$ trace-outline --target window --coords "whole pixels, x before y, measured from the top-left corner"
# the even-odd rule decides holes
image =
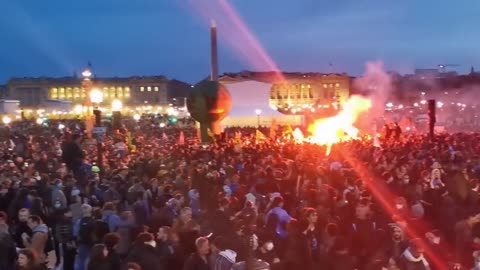
[[[117,87],[117,89],[116,93],[117,97],[122,98],[123,96],[123,88],[121,87]]]
[[[148,85],[147,89],[150,93],[151,90],[151,87],[149,86]]]
[[[66,90],[66,98],[68,99],[72,99],[73,97],[72,88],[68,87]]]
[[[159,89],[156,85],[154,88],[155,92],[158,92],[159,90]]]
[[[145,88],[142,86],[141,88],[140,86],[140,91],[143,92],[144,92]]]
[[[323,87],[326,88],[327,88],[327,84],[323,84]]]
[[[129,98],[130,96],[130,88],[129,87],[125,87],[124,90],[124,94],[125,98]]]
[[[60,99],[64,99],[65,97],[65,88],[60,88],[60,90],[58,96]]]
[[[330,85],[329,83],[329,87],[332,88],[333,86],[332,82]]]
[[[340,87],[340,85],[341,84],[337,83],[336,82],[335,87]]]
[[[50,91],[50,98],[53,99],[57,99],[58,97],[58,89],[56,88],[52,88]]]
[[[74,98],[75,99],[79,99],[80,97],[80,89],[77,87],[74,88],[74,94],[73,92]]]

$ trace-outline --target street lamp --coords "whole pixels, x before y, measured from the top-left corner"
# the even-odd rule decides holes
[[[2,122],[6,125],[10,124],[12,120],[11,119],[9,116],[5,116],[2,118]]]
[[[103,92],[97,89],[93,89],[90,93],[90,101],[94,104],[94,108],[93,112],[95,116],[95,126],[100,128],[102,126],[101,115],[101,109],[100,111],[99,106],[103,101]],[[103,164],[103,153],[102,138],[103,134],[99,133],[95,135],[97,135],[97,165],[100,169],[100,172],[102,172]]]
[[[87,135],[91,137],[91,133],[93,128],[93,121],[90,109],[91,105],[91,101],[90,92],[92,88],[92,80],[91,82],[92,73],[90,69],[90,63],[85,70],[81,73],[83,78],[82,82],[82,86],[85,92],[86,97],[84,101],[84,108],[85,106],[87,110],[86,112],[85,123],[86,131]]]
[[[262,112],[262,111],[261,109],[257,109],[256,108],[255,113],[257,116],[257,127],[260,127],[260,116]]]
[[[122,102],[120,100],[116,99],[112,101],[112,125],[115,130],[119,130],[121,127],[121,112],[120,112],[123,106]]]

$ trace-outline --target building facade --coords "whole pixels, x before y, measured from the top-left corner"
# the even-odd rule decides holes
[[[272,86],[270,94],[270,105],[282,113],[291,114],[301,113],[307,109],[312,111],[340,106],[349,99],[350,91],[350,77],[344,74],[299,74],[297,75],[288,75],[281,81],[275,82]]]
[[[19,100],[22,107],[40,107],[45,105],[51,100],[68,101],[74,105],[79,104],[83,104],[86,98],[85,90],[82,86],[82,79],[71,77],[65,78],[15,78],[8,81],[5,92],[5,98]],[[92,79],[93,83],[92,89],[97,89],[103,92],[104,100],[104,104],[109,104],[115,99],[119,99],[126,105],[154,104],[155,105],[166,105],[170,103],[169,96],[169,81],[166,77],[160,76],[153,76],[149,77],[106,78],[96,78]],[[185,84],[184,88],[189,88],[189,84]],[[177,88],[179,84],[175,84]]]

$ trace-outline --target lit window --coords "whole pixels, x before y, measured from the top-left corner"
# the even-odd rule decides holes
[[[309,83],[307,87],[310,89],[311,87],[311,85]]]
[[[154,88],[155,92],[158,92],[159,90],[159,89],[156,85]]]
[[[129,87],[125,87],[124,90],[125,94],[127,92],[130,92],[130,88]]]
[[[151,91],[151,87],[149,86],[147,87],[147,91],[151,92],[149,91]]]
[[[123,89],[120,87],[117,88],[117,92],[116,92],[118,97],[122,97],[123,95]]]
[[[140,91],[143,92],[145,91],[143,90],[145,90],[143,86],[141,88],[140,86]]]
[[[327,88],[327,84],[323,84],[323,87],[326,88]]]
[[[337,83],[336,82],[335,87],[340,87],[340,85],[341,84]]]
[[[74,98],[76,99],[80,98],[80,89],[77,87],[75,87],[74,90]]]
[[[65,97],[65,88],[60,88],[60,90],[58,96],[60,99],[64,99]]]
[[[50,95],[52,99],[54,99],[58,98],[58,89],[56,88],[52,88],[50,92]]]
[[[73,95],[72,91],[72,87],[71,89],[70,87],[66,89],[66,98],[68,99],[72,99]]]
[[[304,85],[302,83],[301,86],[302,90],[304,87]]]

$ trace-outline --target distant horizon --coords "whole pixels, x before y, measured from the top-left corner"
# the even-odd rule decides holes
[[[182,80],[177,78],[171,77],[161,74],[136,74],[120,76],[99,76],[95,71],[94,66],[92,69],[94,73],[94,78],[99,79],[114,79],[112,78],[124,79],[138,77],[164,77],[169,80],[175,80],[186,83],[192,85],[201,81],[211,76],[208,74],[197,80],[193,82]],[[8,78],[3,82],[0,81],[0,85],[6,85],[10,79],[39,79],[46,78],[59,79],[74,78],[73,71],[71,75],[57,76],[49,76],[45,75],[39,76],[15,76]],[[282,74],[287,73],[296,73],[305,74],[309,73],[328,74],[345,74],[351,77],[360,77],[365,74],[352,74],[345,72],[332,72],[310,71],[281,71]],[[238,74],[243,72],[266,73],[272,73],[278,71],[270,70],[266,70],[262,71],[256,70],[239,70],[241,71],[233,72],[229,71],[225,72],[220,72],[219,76],[230,74]],[[439,68],[415,68],[409,73],[402,73],[398,71],[394,70],[385,69],[385,72],[395,72],[402,76],[413,75],[415,70],[427,70],[431,69],[434,70]],[[466,73],[461,73],[455,70],[446,70],[446,73],[455,72],[459,75],[466,75],[470,74],[471,66]],[[75,75],[77,78],[81,79],[81,71],[77,71]]]

